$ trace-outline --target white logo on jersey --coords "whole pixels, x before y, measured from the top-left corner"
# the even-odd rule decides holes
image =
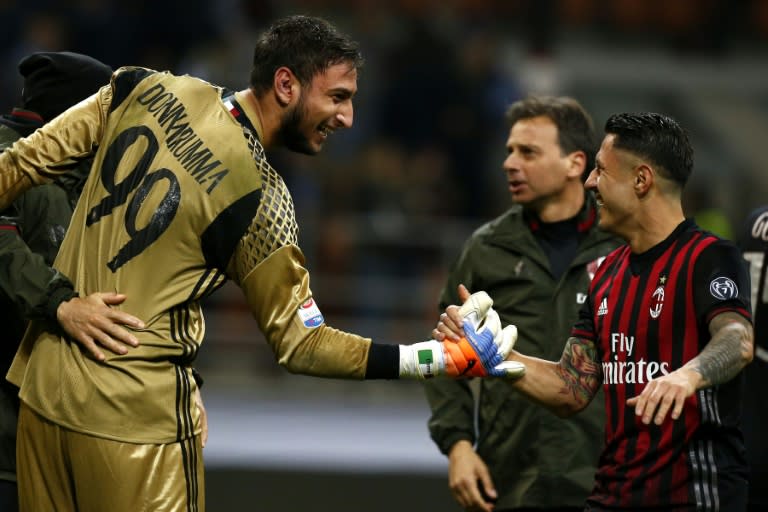
[[[752,227],[751,235],[756,239],[761,239],[764,241],[768,241],[768,212],[764,212],[756,219]]]
[[[651,305],[649,309],[650,315],[653,319],[657,319],[661,313],[665,296],[665,292],[663,286],[658,286],[654,291],[652,295],[651,301]]]
[[[754,309],[757,307],[759,301],[763,303],[768,303],[768,273],[765,275],[762,283],[760,283],[760,278],[762,269],[765,263],[765,254],[761,252],[745,251],[743,254],[744,259],[749,263],[750,278],[752,283],[751,290],[751,303]],[[759,290],[762,290],[762,296],[758,297]]]
[[[730,279],[726,277],[717,277],[710,282],[710,292],[712,296],[719,300],[728,300],[737,297],[739,292],[736,284]]]
[[[597,315],[599,316],[603,316],[607,314],[608,313],[607,298],[604,297],[602,300],[598,309]]]
[[[612,361],[602,361],[603,375],[603,383],[608,385],[625,384],[644,384],[656,378],[670,373],[669,362],[647,361],[642,357],[638,360],[633,357],[635,345],[635,336],[612,332],[611,337],[611,345]]]
[[[587,298],[587,294],[579,292],[578,292],[576,296],[576,300],[577,304],[583,304],[585,303]]]

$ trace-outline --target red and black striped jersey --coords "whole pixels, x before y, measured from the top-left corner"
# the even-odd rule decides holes
[[[748,273],[736,245],[700,229],[692,220],[686,220],[664,241],[642,254],[632,254],[627,244],[612,252],[600,266],[590,286],[589,297],[572,332],[573,336],[594,341],[601,364],[606,406],[605,447],[600,457],[594,490],[588,501],[597,506],[609,508],[681,510],[721,510],[732,496],[746,493],[744,449],[739,428],[739,413],[742,382],[740,377],[719,386],[700,390],[688,399],[678,420],[667,419],[662,425],[644,425],[626,400],[639,394],[650,380],[673,372],[698,355],[710,340],[708,323],[714,316],[727,311],[735,312],[751,320]]]

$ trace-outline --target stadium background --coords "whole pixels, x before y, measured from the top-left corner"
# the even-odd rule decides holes
[[[686,212],[721,234],[730,237],[750,208],[767,201],[768,181],[764,143],[768,129],[768,0],[402,0],[162,1],[132,0],[28,1],[0,0],[0,111],[8,111],[17,100],[21,82],[15,70],[20,57],[37,50],[71,50],[92,55],[115,67],[131,64],[192,74],[235,89],[246,85],[255,35],[277,16],[299,13],[325,16],[360,40],[367,62],[360,77],[353,130],[333,135],[322,155],[312,158],[277,152],[271,157],[293,192],[316,298],[329,324],[391,343],[425,340],[436,319],[436,297],[448,266],[470,230],[504,210],[509,203],[501,166],[507,129],[503,122],[504,106],[530,92],[574,95],[592,112],[599,132],[607,116],[616,111],[654,110],[674,115],[689,130],[696,152],[696,168],[685,198]],[[275,364],[236,288],[227,285],[207,303],[207,337],[197,365],[206,378],[204,396],[210,415],[210,440],[206,451],[208,512],[240,510],[389,511],[458,510],[448,495],[445,462],[427,436],[427,407],[419,385],[413,382],[348,383],[289,375]]]

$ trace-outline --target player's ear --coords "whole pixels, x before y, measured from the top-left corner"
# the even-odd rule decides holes
[[[289,105],[299,94],[299,84],[298,80],[291,70],[288,67],[282,66],[275,71],[273,82],[273,86],[275,97],[279,104],[284,107]]]
[[[633,187],[637,196],[645,196],[652,186],[655,179],[655,171],[649,166],[645,164],[640,164],[634,168],[634,178]]]
[[[587,157],[585,151],[574,151],[567,156],[568,160],[569,172],[568,171],[569,176],[581,179],[585,174],[587,163]]]

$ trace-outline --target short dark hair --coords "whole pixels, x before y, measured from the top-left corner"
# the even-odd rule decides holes
[[[577,151],[583,151],[587,156],[585,171],[587,173],[592,169],[596,150],[596,141],[594,125],[591,117],[581,104],[571,97],[535,96],[530,96],[511,104],[506,113],[506,119],[511,127],[520,120],[543,116],[551,120],[556,126],[558,130],[558,142],[563,152],[567,154]]]
[[[662,114],[646,112],[639,113],[621,113],[610,116],[606,122],[605,133],[615,135],[613,146],[649,160],[661,168],[661,174],[677,183],[683,189],[693,170],[693,150],[686,132],[675,120],[668,116]]]
[[[275,71],[282,66],[286,66],[294,73],[301,84],[306,86],[319,73],[336,64],[348,62],[358,69],[362,66],[364,61],[359,49],[358,43],[339,31],[330,23],[322,18],[300,15],[294,15],[277,20],[261,35],[256,43],[250,80],[250,85],[258,95],[271,88]]]

